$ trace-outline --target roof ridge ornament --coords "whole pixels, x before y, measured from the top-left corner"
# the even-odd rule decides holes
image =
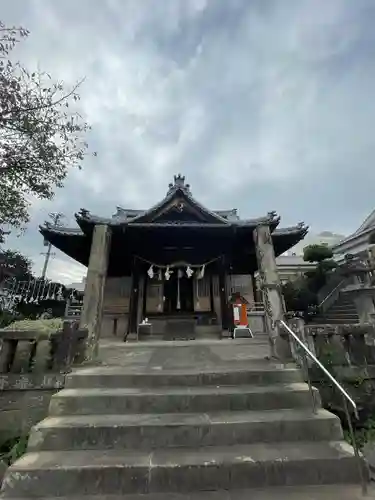
[[[169,184],[168,189],[169,187],[168,194],[178,189],[180,189],[188,193],[190,193],[190,184],[185,183],[185,176],[183,176],[179,173],[180,174],[174,175],[174,182]]]

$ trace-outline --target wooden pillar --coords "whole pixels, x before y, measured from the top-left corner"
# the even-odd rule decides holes
[[[140,279],[139,270],[139,263],[135,259],[133,265],[132,279],[132,283],[130,293],[129,317],[128,320],[128,333],[136,333],[137,329],[138,304],[139,290]]]
[[[149,281],[147,274],[144,277],[144,286],[143,295],[142,314],[145,319],[147,316],[146,303],[147,305],[147,297]]]
[[[213,314],[214,310],[214,303],[213,286],[213,278],[211,272],[209,275],[209,284],[210,302],[210,310]]]
[[[280,359],[291,359],[291,353],[289,340],[286,336],[281,337],[279,333],[284,333],[277,324],[276,321],[285,319],[285,313],[280,281],[277,268],[273,244],[269,226],[267,225],[259,225],[254,230],[253,234],[256,250],[260,282],[260,286],[262,293],[265,312],[266,326],[269,337],[271,356]]]
[[[143,313],[144,296],[145,292],[145,286],[146,278],[144,272],[141,276],[140,274],[139,282],[138,303],[137,309],[136,324],[136,329],[138,325],[144,318]]]
[[[221,309],[222,329],[225,330],[229,328],[228,321],[228,309],[226,293],[226,278],[224,264],[223,260],[219,260],[219,292]]]
[[[80,328],[88,328],[88,336],[85,349],[85,359],[90,360],[97,356],[103,310],[104,289],[107,273],[110,246],[111,234],[111,228],[107,225],[96,225],[93,232],[90,256],[84,295],[83,306],[80,322]]]

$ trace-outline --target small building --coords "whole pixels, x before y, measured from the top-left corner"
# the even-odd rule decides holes
[[[292,227],[279,228],[280,219],[274,211],[256,219],[240,219],[236,209],[214,211],[205,207],[194,198],[184,177],[177,175],[169,186],[166,196],[149,210],[135,210],[118,207],[116,213],[110,218],[94,215],[83,209],[75,216],[78,228],[53,227],[48,224],[39,228],[44,238],[73,259],[88,267],[83,315],[91,308],[97,316],[103,332],[134,332],[143,318],[167,321],[171,318],[186,316],[201,321],[205,317],[210,321],[214,319],[223,330],[228,328],[228,302],[233,292],[239,292],[250,304],[254,303],[255,274],[261,260],[264,273],[269,267],[275,275],[273,279],[278,280],[274,256],[279,256],[298,243],[307,234],[307,227],[302,223]]]

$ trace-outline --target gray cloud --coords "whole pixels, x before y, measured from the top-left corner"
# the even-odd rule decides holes
[[[59,78],[71,83],[86,75],[82,91],[82,111],[93,126],[89,139],[99,157],[85,159],[82,172],[72,172],[52,203],[35,202],[30,227],[23,237],[9,242],[31,256],[40,269],[42,246],[36,228],[50,210],[61,210],[72,220],[73,212],[83,206],[96,213],[110,214],[118,204],[141,209],[150,206],[163,196],[174,173],[181,172],[186,175],[196,197],[212,209],[237,207],[243,217],[259,216],[272,209],[280,212],[286,225],[303,220],[318,231],[327,229],[342,233],[352,232],[373,208],[372,193],[375,177],[372,161],[375,151],[372,127],[375,116],[374,81],[375,33],[371,24],[375,14],[375,3],[371,0],[291,0],[287,2],[234,0],[223,2],[215,0],[89,0],[57,2],[50,0],[0,0],[4,22],[26,25],[32,32],[28,41],[18,47],[18,57],[30,66],[37,64]],[[82,273],[81,268],[58,254],[51,268],[52,277],[68,280]]]

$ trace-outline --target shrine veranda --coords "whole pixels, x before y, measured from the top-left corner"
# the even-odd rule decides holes
[[[39,228],[46,241],[88,268],[81,323],[87,325],[93,337],[135,333],[140,322],[146,318],[164,328],[169,319],[186,318],[201,324],[216,324],[221,331],[229,329],[228,302],[233,293],[238,291],[251,307],[258,299],[257,288],[261,289],[266,315],[271,321],[283,315],[283,304],[275,258],[303,239],[309,229],[302,223],[286,228],[279,228],[280,219],[274,211],[256,219],[240,219],[236,209],[214,211],[205,207],[194,198],[183,176],[177,175],[169,186],[166,196],[148,211],[118,208],[115,214],[108,218],[95,215],[84,209],[75,215],[77,228],[53,227],[49,223]],[[253,276],[258,273],[258,287]]]

